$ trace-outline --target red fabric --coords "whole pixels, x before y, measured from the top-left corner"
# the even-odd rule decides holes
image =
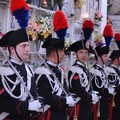
[[[50,120],[51,115],[51,111],[49,110],[48,109],[47,116],[46,120]]]
[[[64,72],[65,71],[65,67],[63,66],[61,66],[61,68]]]
[[[43,120],[46,114],[46,112],[41,114],[40,113],[38,120]]]
[[[98,113],[98,103],[94,104],[96,105],[93,105],[92,109],[94,116],[93,115],[94,119],[94,120],[98,120],[97,111]]]
[[[112,108],[113,99],[109,101],[109,120],[112,120],[112,114],[113,108],[112,110],[113,106]]]
[[[21,100],[16,108],[18,112],[19,116],[20,114],[19,106],[20,106],[22,102]]]
[[[73,117],[75,109],[75,105],[74,108],[73,106],[70,112],[68,120],[71,120]]]
[[[113,36],[113,32],[112,28],[110,24],[107,24],[104,29],[103,34],[103,36]]]
[[[120,41],[120,33],[116,33],[114,36],[114,40],[116,41]]]
[[[61,95],[58,99],[59,104],[58,108],[60,109],[61,105],[61,100],[60,102],[61,97]]]
[[[78,80],[79,76],[77,75],[73,77],[73,80]]]
[[[90,20],[85,20],[82,25],[82,29],[89,28],[94,29],[94,25],[92,21]]]
[[[10,7],[11,12],[15,12],[13,11],[18,10],[22,8],[29,9],[27,3],[26,4],[25,0],[11,0]]]
[[[6,90],[3,88],[1,89],[0,90],[0,95]]]
[[[77,120],[79,117],[80,105],[78,103],[76,106],[76,112]]]
[[[68,22],[66,17],[64,13],[62,12],[64,11],[59,10],[57,11],[56,11],[53,18],[53,22],[54,30],[56,31],[61,29],[68,28]]]
[[[0,34],[1,37],[5,35],[4,34]]]
[[[77,117],[78,120],[79,116],[80,106],[81,105],[77,104],[73,107],[72,106],[71,112],[70,112],[68,120],[73,120],[74,116],[74,115]],[[75,114],[75,110],[76,112],[76,116]]]

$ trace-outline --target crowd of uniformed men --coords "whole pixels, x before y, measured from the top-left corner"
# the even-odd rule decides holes
[[[44,48],[46,48],[46,55],[47,59],[43,63],[42,65],[33,71],[29,65],[25,62],[29,57],[30,48],[28,36],[25,27],[17,30],[8,32],[1,38],[0,43],[0,47],[7,47],[9,52],[9,57],[2,51],[7,60],[5,64],[0,68],[0,120],[99,120],[120,120],[120,72],[119,68],[120,60],[119,61],[120,54],[120,50],[113,50],[110,55],[111,61],[108,66],[108,59],[109,47],[104,44],[100,44],[93,50],[91,46],[86,40],[80,40],[72,44],[68,49],[68,51],[73,51],[76,55],[76,60],[74,64],[70,68],[68,72],[68,80],[69,86],[67,83],[64,71],[59,65],[64,57],[64,40],[56,38],[47,38],[42,46]],[[90,70],[87,64],[88,57],[90,52],[94,53],[96,62],[94,66]]]

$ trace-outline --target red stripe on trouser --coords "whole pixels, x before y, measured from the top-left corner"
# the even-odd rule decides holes
[[[109,101],[109,120],[112,120],[112,107],[113,99]]]
[[[46,114],[46,113],[47,112],[43,113],[40,115],[38,120],[43,120]]]
[[[78,119],[79,117],[80,105],[76,105],[76,115]]]
[[[47,113],[47,117],[46,120],[50,120],[51,113],[50,109]]]
[[[68,120],[69,120],[73,117],[74,113],[75,107],[72,107],[71,111],[70,112]]]
[[[69,115],[69,119],[67,120],[73,119],[75,111],[76,109],[76,116],[78,119],[79,115],[80,105],[75,105],[77,106],[72,107],[71,111]]]
[[[94,120],[98,120],[97,111],[98,113],[98,104],[97,102],[94,106],[94,111],[93,109],[94,116]]]

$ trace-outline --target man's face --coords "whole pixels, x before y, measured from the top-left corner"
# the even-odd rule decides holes
[[[28,60],[29,56],[28,52],[30,51],[30,47],[28,42],[23,42],[21,43],[16,46],[16,50],[20,58],[24,61]],[[16,53],[15,52],[15,54],[16,54]]]
[[[88,57],[88,50],[87,50],[81,49],[83,50],[78,50],[76,53],[77,57],[79,61],[85,63],[87,61]]]
[[[107,64],[108,60],[108,54],[104,54],[103,56],[102,54],[102,57],[104,64]]]
[[[120,64],[120,57],[115,58],[112,62],[112,64],[117,65],[115,66],[119,66]]]
[[[118,59],[118,64],[120,67],[120,56]]]

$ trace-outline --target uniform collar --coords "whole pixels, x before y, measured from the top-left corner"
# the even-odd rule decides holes
[[[118,69],[118,67],[113,64],[111,64],[111,66]]]
[[[48,64],[52,66],[57,67],[58,65],[50,61],[47,61]]]
[[[20,65],[24,64],[22,63],[24,62],[17,59],[16,58],[11,56],[10,59],[11,62],[16,64]]]
[[[82,66],[85,67],[86,67],[86,64],[83,63],[79,61],[76,61],[77,64]]]
[[[103,69],[103,66],[99,65],[101,64],[96,63],[96,67],[97,66]]]

